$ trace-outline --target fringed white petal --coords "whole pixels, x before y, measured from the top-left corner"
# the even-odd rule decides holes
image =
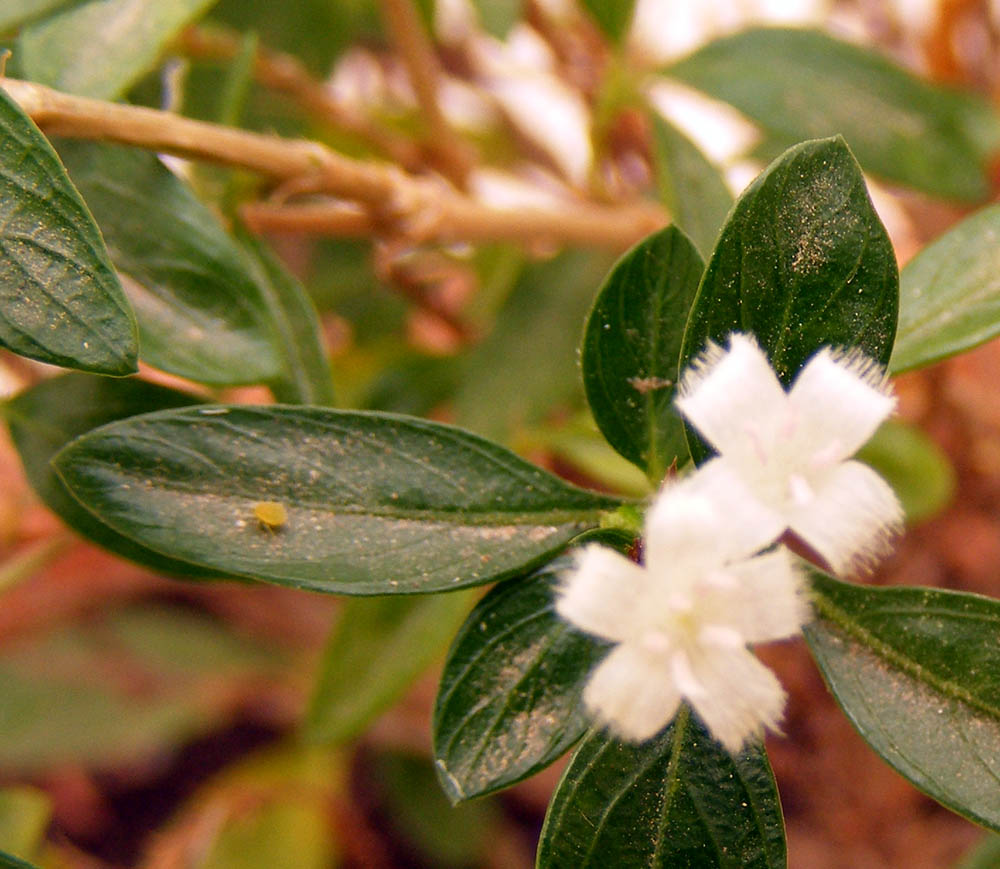
[[[575,566],[564,575],[556,608],[558,614],[582,631],[604,638],[620,642],[634,639],[645,627],[653,614],[649,612],[650,578],[646,570],[612,549],[592,543],[575,553]]]
[[[781,535],[785,527],[784,517],[759,501],[736,472],[728,459],[722,457],[710,460],[694,473],[678,481],[665,485],[647,513],[645,528],[646,563],[661,579],[668,570],[676,578],[683,574],[698,573],[732,560],[746,557],[768,546]]]
[[[896,403],[884,371],[878,364],[860,352],[840,352],[825,348],[817,353],[802,370],[793,385],[789,397],[797,430],[794,435],[796,441],[814,448],[811,457],[830,464],[850,457],[870,438],[877,428],[894,410]]]
[[[709,732],[731,752],[738,752],[748,739],[760,735],[764,727],[777,731],[785,703],[785,694],[775,675],[746,649],[726,651],[707,650],[691,659],[693,674],[704,690],[702,696],[687,698]]]
[[[653,736],[669,723],[676,713],[680,702],[680,695],[672,680],[666,657],[655,655],[637,646],[625,644],[614,649],[594,670],[584,690],[584,701],[592,714],[618,736],[631,741],[643,741]]]
[[[904,516],[901,506],[891,487],[872,469],[858,461],[849,461],[833,469],[826,477],[815,498],[807,505],[801,506],[789,520],[790,528],[823,557],[837,574],[846,574],[871,567],[889,551],[892,538],[901,531]]]
[[[759,345],[748,335],[734,333],[729,340],[729,351],[723,351],[711,344],[702,356],[694,361],[681,378],[676,405],[688,420],[717,451],[741,456],[770,445],[752,442],[748,422],[753,420],[770,421],[783,415],[787,406],[787,396]]]
[[[795,635],[811,617],[809,605],[806,597],[804,576],[796,560],[786,548],[780,546],[775,550],[725,569],[736,580],[720,599],[717,616],[720,623],[736,630],[742,637],[744,643],[759,643],[782,639]]]

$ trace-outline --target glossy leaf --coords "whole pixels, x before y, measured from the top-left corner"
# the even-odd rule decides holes
[[[467,614],[472,602],[468,593],[424,596],[399,596],[347,600],[341,609],[324,654],[320,675],[310,705],[306,726],[306,737],[312,741],[335,742],[347,740],[361,733],[380,714],[393,704],[426,668],[440,657]]]
[[[633,16],[635,4],[634,0],[583,0],[582,4],[612,43],[618,44],[624,39]]]
[[[703,350],[709,340],[722,344],[734,330],[756,335],[782,381],[788,384],[807,360],[823,345],[856,347],[883,364],[888,361],[895,333],[898,301],[898,274],[893,247],[871,203],[859,167],[842,138],[806,142],[790,149],[762,173],[740,197],[723,231],[702,279],[684,338],[683,359],[688,361]]]
[[[271,327],[270,308],[240,248],[225,232],[214,215],[155,155],[132,149],[92,143],[66,141],[58,144],[60,155],[102,229],[114,265],[122,276],[139,320],[142,360],[156,367],[199,382],[223,385],[257,383],[277,378],[284,368]]]
[[[166,557],[125,537],[100,521],[71,495],[50,465],[50,459],[74,438],[102,425],[140,413],[194,404],[199,400],[188,394],[134,379],[113,379],[83,374],[71,374],[41,382],[16,396],[5,407],[4,414],[28,480],[43,502],[71,528],[86,538],[121,556],[163,573],[182,576],[219,577],[224,574]]]
[[[676,720],[658,736],[642,744],[620,743],[600,731],[592,731],[579,746],[552,799],[542,832],[537,864],[540,869],[603,869],[610,866],[642,866],[651,869],[716,869],[785,869],[784,830],[778,794],[763,746],[752,745],[735,758],[714,741],[683,706]]]
[[[27,78],[73,94],[102,99],[112,99],[122,96],[132,84],[153,68],[165,47],[181,30],[212,6],[215,0],[91,0],[26,27],[20,36],[18,51]]]
[[[241,230],[238,236],[257,274],[256,283],[269,311],[269,321],[283,360],[283,372],[270,385],[278,401],[328,406],[334,404],[332,375],[316,309],[302,285],[263,244],[248,233]]]
[[[966,593],[922,588],[872,588],[843,583],[813,571],[812,584],[816,620],[805,629],[806,638],[830,688],[854,726],[878,754],[917,787],[956,812],[994,829],[1000,829],[1000,643],[1000,601]]]
[[[121,533],[157,551],[199,565],[280,584],[338,593],[375,594],[448,590],[499,580],[547,559],[582,531],[597,525],[603,512],[618,502],[569,485],[498,446],[459,429],[413,418],[384,414],[287,407],[214,406],[149,414],[100,428],[70,444],[54,460],[57,471],[80,502]],[[277,531],[262,528],[253,517],[254,505],[264,500],[280,502],[287,509],[288,521]]]
[[[733,204],[733,198],[719,170],[711,164],[698,147],[673,125],[654,112],[651,116],[652,121],[653,169],[659,198],[671,216],[672,221],[688,235],[704,258],[708,258],[711,254],[720,231]]]
[[[684,328],[704,267],[701,257],[684,234],[673,225],[645,239],[625,254],[612,270],[599,293],[585,327],[582,351],[583,383],[594,418],[605,437],[620,454],[644,470],[654,483],[658,483],[675,458],[682,465],[689,456],[684,436],[684,426],[673,405]]]
[[[924,366],[974,347],[1000,334],[1000,206],[991,206],[962,221],[923,249],[901,271],[899,330],[890,365],[892,371],[899,372]]]
[[[872,438],[859,452],[857,457],[874,468],[893,488],[900,500],[908,523],[915,523],[931,517],[945,508],[954,496],[956,482],[955,471],[947,454],[917,427],[893,419],[883,424]]]
[[[528,578],[511,580],[492,590],[471,613],[452,644],[440,684],[433,721],[435,761],[442,787],[454,803],[507,787],[549,765],[582,736],[589,722],[580,697],[590,669],[606,654],[607,646],[572,630],[554,611],[556,584],[571,560],[560,558]]]
[[[106,374],[123,375],[136,371],[137,340],[135,322],[94,221],[52,149],[36,126],[0,87],[0,344],[19,354],[48,363]]]
[[[985,199],[989,192],[987,157],[1000,143],[1000,127],[993,108],[983,99],[922,81],[876,53],[815,31],[796,29],[752,29],[713,42],[667,69],[668,74],[734,106],[757,122],[780,143],[791,144],[800,140],[843,134],[867,172],[939,196],[972,201]]]

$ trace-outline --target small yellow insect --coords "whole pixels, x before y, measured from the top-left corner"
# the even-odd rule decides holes
[[[278,530],[285,525],[288,519],[288,514],[283,504],[272,501],[263,501],[255,504],[253,510],[254,516],[259,522],[262,528],[274,532]]]

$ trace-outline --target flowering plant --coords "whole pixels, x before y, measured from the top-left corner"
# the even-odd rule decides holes
[[[223,607],[246,587],[294,597],[294,631],[328,615],[322,594],[344,596],[326,651],[298,646],[300,665],[322,658],[306,704],[287,658],[265,703],[279,760],[242,770],[255,785],[221,810],[195,797],[177,839],[201,847],[206,824],[228,828],[211,842],[212,866],[249,841],[240,825],[264,803],[255,787],[266,780],[280,828],[321,830],[275,848],[290,866],[317,839],[315,866],[332,863],[331,805],[354,821],[345,748],[442,656],[431,729],[434,790],[459,805],[518,784],[572,751],[549,804],[536,855],[539,869],[620,866],[782,867],[787,862],[782,810],[767,751],[782,742],[787,698],[776,665],[801,636],[832,694],[872,749],[928,796],[981,825],[1000,832],[1000,643],[1000,602],[964,593],[864,583],[917,514],[928,476],[914,466],[934,452],[916,430],[888,420],[897,405],[888,377],[956,354],[1000,333],[996,285],[961,264],[988,260],[1000,217],[988,208],[913,259],[901,278],[861,168],[928,194],[976,201],[988,193],[987,155],[1000,141],[1000,127],[989,105],[921,82],[859,48],[807,31],[759,30],[724,38],[658,71],[734,104],[761,124],[760,152],[776,158],[735,200],[705,155],[657,113],[624,35],[631,3],[581,3],[568,44],[549,4],[531,4],[537,28],[515,29],[508,42],[481,36],[457,3],[379,5],[399,62],[352,53],[322,85],[295,59],[259,48],[256,35],[182,29],[206,5],[107,0],[20,4],[0,12],[0,32],[18,29],[18,51],[0,80],[0,369],[27,382],[3,406],[28,481],[48,508],[83,538],[182,585],[155,584],[149,595]],[[216,654],[251,686],[268,666],[215,627],[179,622],[138,631],[169,663],[201,673],[196,702],[165,704],[142,718],[143,728],[167,721],[186,739],[233,702],[211,668]],[[205,63],[231,59],[220,125],[147,105],[151,57],[169,45]],[[330,142],[275,136],[283,117],[237,126],[253,77],[294,98]],[[98,725],[63,728],[104,762],[136,736],[112,703]],[[11,676],[0,653],[0,700],[37,711],[30,732],[55,716],[29,692],[40,667]],[[310,274],[308,291],[257,236],[305,227],[339,237],[331,244],[286,242],[285,252]],[[604,78],[597,94],[559,74],[565,57],[591,43]],[[177,671],[145,680],[110,666],[131,697],[180,683]],[[385,299],[374,277],[357,292],[352,282],[371,253],[379,278],[407,301]],[[880,83],[861,109],[841,110],[860,79]],[[163,101],[178,102],[183,74],[170,68]],[[511,158],[503,170],[481,164],[477,148]],[[430,4],[438,11],[440,52],[428,40]],[[148,23],[157,48],[135,52],[136,38]],[[584,247],[629,248],[616,264]],[[891,106],[886,129],[857,121]],[[337,135],[385,159],[355,158]],[[99,655],[112,631],[98,631],[86,651]],[[579,411],[579,419],[547,417],[554,404]],[[37,362],[76,370],[52,378]],[[252,614],[269,625],[271,597]],[[579,372],[572,358],[585,313]],[[268,3],[256,23],[285,14]],[[919,447],[895,450],[901,430]],[[87,686],[59,686],[70,702]],[[634,195],[655,185],[659,204]],[[216,175],[187,159],[223,165]],[[773,72],[792,67],[780,89]]]

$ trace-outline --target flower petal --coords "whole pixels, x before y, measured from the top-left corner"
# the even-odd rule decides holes
[[[894,410],[896,402],[883,369],[875,362],[859,352],[840,353],[824,347],[804,366],[793,385],[788,397],[796,422],[795,441],[815,450],[803,458],[815,458],[830,464],[850,457],[870,438],[877,428]]]
[[[747,424],[755,419],[769,429],[783,418],[787,410],[787,396],[759,345],[751,336],[735,333],[729,338],[730,348],[727,352],[711,344],[702,356],[695,360],[682,376],[676,405],[687,419],[718,452],[736,457],[752,456],[756,453],[765,453],[757,459],[765,461],[771,446],[767,433],[755,443],[753,426]]]
[[[557,613],[582,631],[619,642],[637,638],[646,627],[650,614],[648,601],[650,580],[645,569],[612,549],[596,544],[590,544],[575,554],[575,567],[565,574],[556,607]]]
[[[584,690],[584,701],[594,716],[618,736],[633,741],[643,741],[653,736],[669,723],[676,713],[680,702],[680,695],[671,678],[669,666],[662,655],[652,654],[638,646],[623,644],[615,648],[594,670]]]
[[[645,526],[646,564],[660,582],[693,581],[704,572],[732,560],[744,558],[773,543],[785,529],[785,518],[758,500],[733,470],[733,464],[724,456],[709,461],[691,475],[663,487],[647,514]]]
[[[744,649],[704,649],[690,659],[693,674],[704,690],[698,696],[687,698],[711,734],[731,752],[738,752],[749,738],[759,734],[763,728],[777,729],[785,705],[785,693],[773,672],[765,666],[749,651]]]
[[[776,550],[724,568],[725,573],[735,579],[732,587],[713,597],[713,613],[705,619],[708,625],[718,624],[736,630],[741,636],[744,644],[774,641],[795,635],[811,617],[805,593],[804,578],[796,560],[786,548],[779,546]]]
[[[893,490],[874,470],[857,461],[849,461],[833,469],[826,477],[811,502],[800,507],[790,519],[790,528],[826,560],[836,574],[843,574],[872,565],[889,551],[891,538],[902,530],[903,510]]]

